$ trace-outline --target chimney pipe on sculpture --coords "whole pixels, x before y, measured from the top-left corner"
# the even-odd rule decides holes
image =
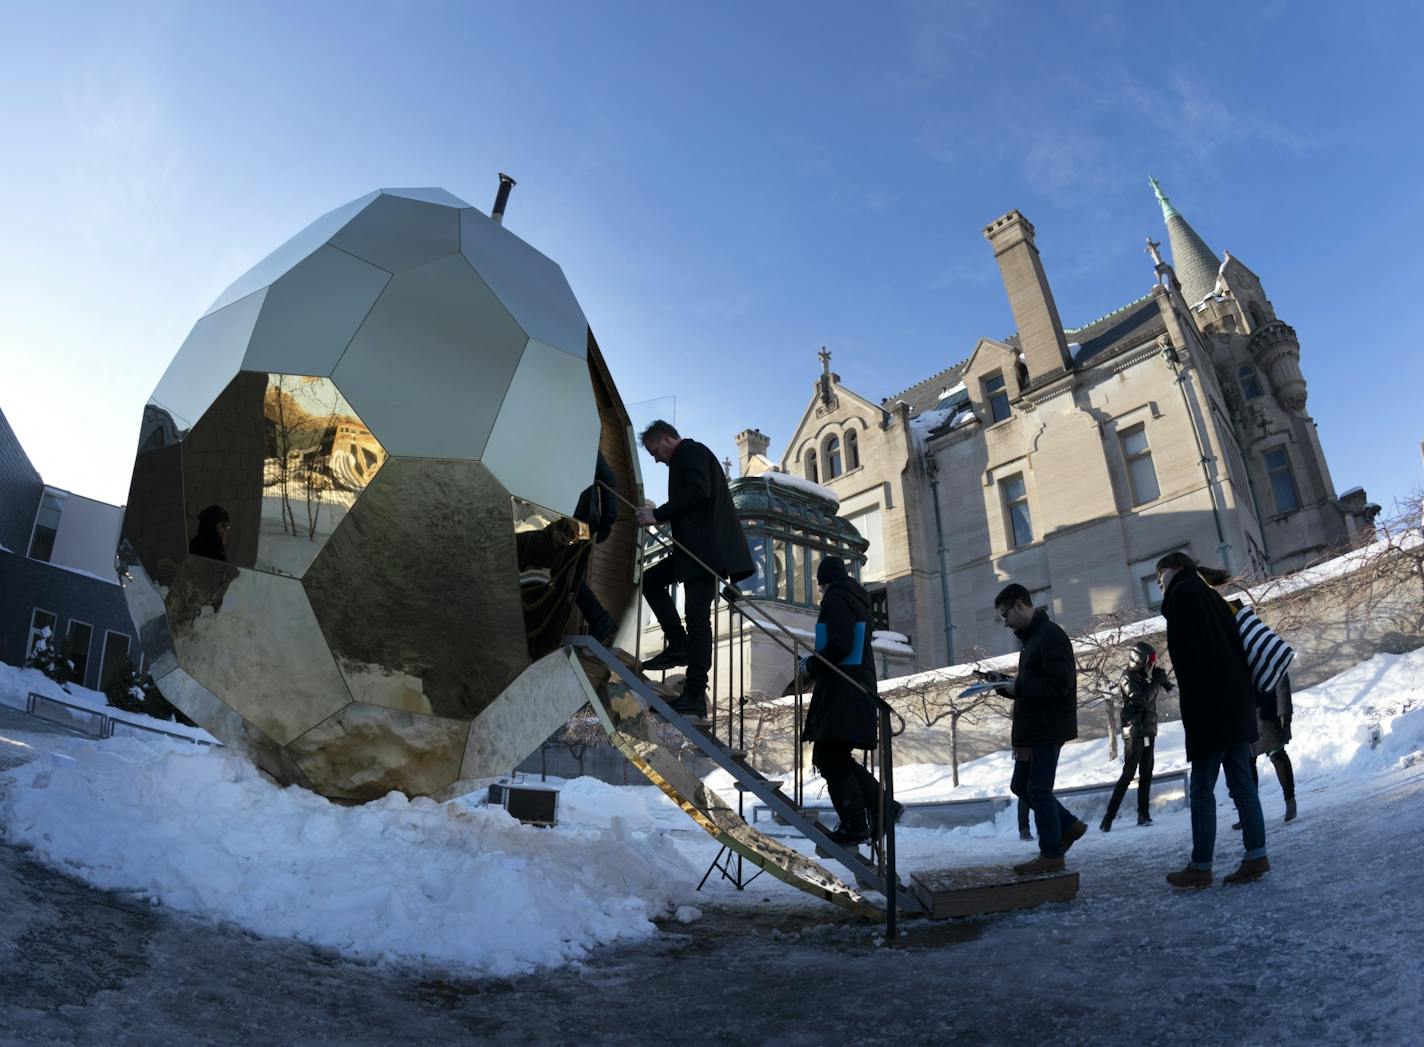
[[[499,175],[500,183],[496,199],[490,215],[494,222],[502,225],[504,214],[511,189],[516,185],[515,179],[502,172]]]

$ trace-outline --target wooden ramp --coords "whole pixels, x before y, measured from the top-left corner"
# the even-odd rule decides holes
[[[910,875],[912,889],[931,918],[936,919],[982,915],[1035,907],[1048,902],[1069,901],[1076,897],[1079,887],[1079,874],[1075,871],[1022,876],[1016,875],[1009,866],[981,866],[916,872]]]

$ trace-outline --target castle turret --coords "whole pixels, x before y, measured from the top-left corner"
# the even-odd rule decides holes
[[[1166,196],[1156,178],[1148,178],[1160,205],[1169,236],[1173,268],[1181,286],[1181,293],[1188,303],[1195,305],[1213,291],[1221,262]]]

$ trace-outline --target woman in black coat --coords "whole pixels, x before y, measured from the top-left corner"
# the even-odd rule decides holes
[[[1158,561],[1157,569],[1164,596],[1162,610],[1167,622],[1168,647],[1177,681],[1188,759],[1192,766],[1190,788],[1193,845],[1190,863],[1182,870],[1168,875],[1168,881],[1178,887],[1210,886],[1216,827],[1215,783],[1224,769],[1229,791],[1242,821],[1245,855],[1239,868],[1223,880],[1230,884],[1256,879],[1270,869],[1266,854],[1264,821],[1251,768],[1250,746],[1257,738],[1254,686],[1234,615],[1226,602],[1208,583],[1203,574],[1218,582],[1223,572],[1201,567],[1185,553],[1172,553]]]
[[[815,658],[806,659],[806,672],[816,681],[801,740],[813,743],[812,762],[825,781],[827,791],[841,821],[830,837],[840,843],[863,844],[871,836],[868,809],[879,811],[879,783],[852,755],[852,749],[871,749],[877,746],[876,678],[874,670],[869,594],[847,572],[842,559],[828,555],[817,568],[817,582],[823,593],[817,627],[817,653],[855,682],[848,681]]]

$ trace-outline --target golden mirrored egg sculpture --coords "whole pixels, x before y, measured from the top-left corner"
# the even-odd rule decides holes
[[[393,790],[430,796],[459,780],[505,774],[567,720],[585,699],[526,631],[525,550],[553,549],[539,577],[567,575],[587,537],[570,518],[593,479],[602,430],[586,319],[559,265],[483,213],[439,188],[372,191],[316,220],[234,282],[195,323],[145,406],[119,551],[124,590],[158,687],[177,708],[281,781],[342,800],[370,800]],[[520,539],[542,528],[559,542]],[[543,632],[558,637],[562,623],[554,616]]]

